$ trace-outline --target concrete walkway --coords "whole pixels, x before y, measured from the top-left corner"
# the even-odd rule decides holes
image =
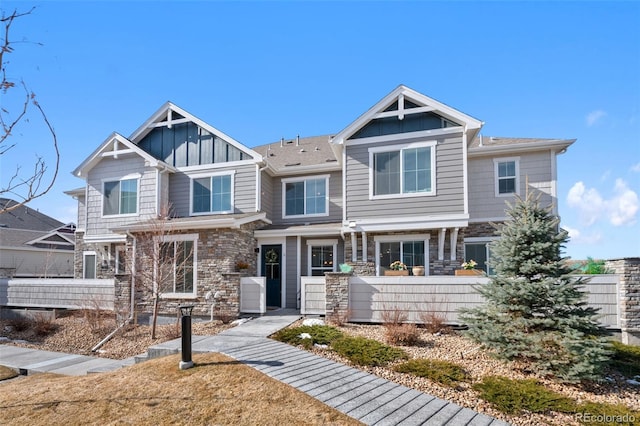
[[[509,424],[504,422],[421,392],[411,389],[277,341],[266,338],[271,334],[289,325],[300,317],[296,312],[282,310],[252,320],[213,336],[192,336],[193,353],[219,352],[227,355],[275,379],[285,383],[368,425],[487,425],[496,426]],[[149,348],[148,354],[127,360],[115,360],[34,350],[0,344],[0,364],[18,369],[24,374],[47,371],[60,374],[77,375],[114,370],[144,359],[178,353],[181,347],[181,339],[176,339]]]

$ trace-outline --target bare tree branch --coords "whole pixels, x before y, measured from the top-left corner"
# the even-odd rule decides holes
[[[2,134],[0,134],[0,155],[4,155],[17,145],[9,141],[16,126],[26,118],[31,105],[37,109],[51,136],[55,155],[53,161],[54,165],[52,177],[47,178],[48,165],[42,156],[37,156],[32,172],[26,177],[21,176],[21,166],[17,164],[15,173],[9,178],[8,182],[0,187],[0,196],[11,194],[20,201],[14,204],[7,204],[0,209],[0,214],[13,210],[31,201],[44,195],[51,190],[58,175],[60,156],[56,133],[44,110],[37,100],[35,94],[29,90],[25,82],[21,80],[20,84],[24,90],[24,99],[20,103],[17,115],[12,117],[10,111],[4,107],[0,109],[0,124],[2,128]],[[11,90],[16,88],[16,83],[7,78],[7,68],[8,61],[5,61],[4,55],[13,52],[12,42],[9,37],[11,26],[15,19],[31,14],[35,7],[26,12],[19,13],[16,9],[6,17],[3,11],[0,21],[4,26],[4,38],[0,47],[0,74],[1,78],[0,87],[4,96]]]

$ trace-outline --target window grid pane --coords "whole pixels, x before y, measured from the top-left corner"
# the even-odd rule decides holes
[[[305,185],[303,181],[299,182],[289,182],[285,184],[285,200],[286,204],[285,211],[287,216],[294,215],[304,215],[304,206],[305,200],[304,191],[305,191],[304,187]]]
[[[420,148],[403,150],[404,189],[402,193],[430,192],[431,188],[431,174],[430,147]]]
[[[132,179],[130,180],[124,180],[120,182],[121,191],[120,198],[121,202],[120,207],[120,214],[131,214],[136,213],[137,209],[137,179]]]
[[[334,270],[333,265],[333,246],[312,246],[311,251],[311,276],[323,276],[325,272],[331,272]]]
[[[306,180],[306,210],[305,214],[321,214],[326,213],[326,187],[324,179]]]
[[[505,194],[516,193],[516,161],[506,161],[504,162],[498,162],[498,194]]]
[[[212,209],[213,212],[231,211],[231,175],[225,175],[223,176],[216,176],[212,177],[212,184],[213,188],[212,199],[213,204]]]
[[[209,178],[203,178],[201,179],[195,179],[193,183],[193,212],[197,213],[210,211],[211,199],[211,182]]]
[[[119,181],[113,182],[104,182],[104,190],[103,213],[105,215],[114,215],[119,213],[119,197],[120,199]]]
[[[398,150],[394,152],[390,152],[374,153],[374,195],[400,194],[400,154]]]

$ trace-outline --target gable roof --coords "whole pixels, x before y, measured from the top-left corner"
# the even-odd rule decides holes
[[[134,144],[138,144],[143,138],[155,128],[161,126],[166,126],[170,128],[172,125],[177,124],[192,122],[223,140],[251,157],[257,162],[262,161],[262,156],[256,152],[200,119],[174,104],[167,101],[148,119],[137,129],[133,132],[129,138]]]
[[[0,214],[0,228],[23,229],[37,231],[50,231],[65,225],[65,224],[49,216],[27,206],[24,205],[13,210]],[[4,198],[0,198],[0,209],[18,204],[15,200]]]
[[[114,131],[104,142],[73,171],[73,174],[78,177],[86,177],[88,172],[100,162],[102,158],[109,157],[116,158],[127,155],[137,155],[144,159],[147,164],[152,167],[156,167],[173,172],[177,171],[173,167],[162,161],[155,158],[121,135]]]
[[[418,92],[403,85],[399,86],[383,98],[344,129],[335,136],[331,141],[332,145],[344,145],[348,138],[350,137],[372,120],[378,118],[390,116],[397,116],[402,119],[405,113],[426,112],[433,112],[441,116],[457,123],[462,123],[469,133],[469,140],[475,138],[484,123],[472,117]],[[406,99],[418,106],[409,110],[404,110],[404,100]],[[396,100],[398,103],[398,110],[387,110]]]

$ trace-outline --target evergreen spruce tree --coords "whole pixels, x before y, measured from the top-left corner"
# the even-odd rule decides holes
[[[469,336],[495,353],[499,358],[524,361],[536,375],[555,377],[564,381],[573,382],[588,378],[596,378],[600,368],[608,359],[609,353],[603,330],[597,320],[597,310],[585,305],[586,294],[581,291],[581,287],[588,283],[587,279],[570,274],[570,270],[561,257],[561,248],[568,240],[567,232],[559,229],[559,220],[550,213],[550,209],[540,207],[538,197],[528,194],[525,199],[518,198],[514,206],[510,205],[507,212],[510,219],[496,227],[500,239],[491,243],[491,264],[496,274],[486,286],[480,286],[476,289],[484,296],[486,303],[480,307],[462,310],[462,318],[469,326]]]

